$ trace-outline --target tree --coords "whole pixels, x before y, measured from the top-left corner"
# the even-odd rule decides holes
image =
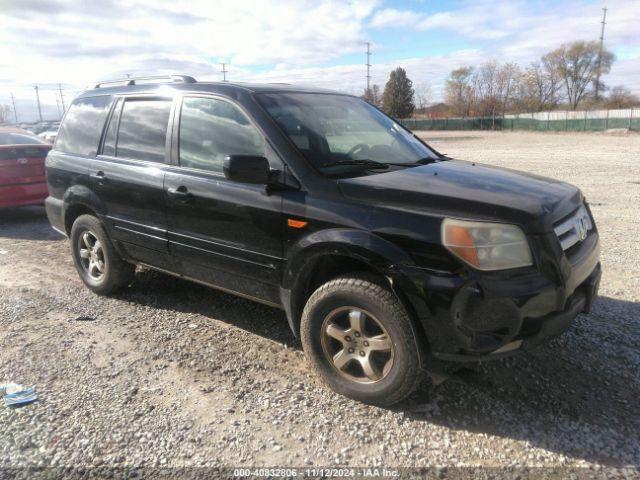
[[[417,110],[423,113],[428,106],[431,102],[432,96],[432,92],[430,84],[425,81],[415,85],[416,110]]]
[[[380,91],[380,87],[375,83],[373,86],[365,90],[361,98],[373,105],[380,108],[382,101],[382,97]]]
[[[598,66],[599,44],[595,42],[578,41],[568,44],[564,44],[557,49],[545,55],[543,59],[561,80],[564,86],[567,100],[572,109],[575,110],[580,102],[591,93],[590,87],[593,87],[596,80]],[[608,73],[615,59],[614,54],[603,48],[600,69],[601,74]],[[604,90],[604,86],[601,82],[600,90]]]
[[[630,90],[622,86],[616,86],[612,88],[610,93],[606,100],[606,108],[613,109],[625,109],[640,105],[640,99],[636,96],[632,94]]]
[[[0,104],[0,124],[9,123],[13,121],[13,117],[14,117],[13,113],[11,109],[8,105]]]
[[[463,67],[452,71],[446,81],[445,88],[445,101],[450,107],[453,115],[465,117],[470,115],[475,98],[475,82],[474,78],[475,74],[473,67]]]
[[[411,116],[415,107],[414,102],[414,91],[412,81],[407,77],[406,72],[403,68],[399,67],[391,72],[389,79],[385,86],[383,97],[383,110],[389,115],[395,118],[406,118]]]
[[[504,115],[506,111],[511,105],[515,97],[516,87],[520,73],[520,68],[514,63],[506,63],[501,65],[494,61],[490,61],[480,66],[473,79],[474,83],[475,97],[475,113],[484,116],[490,116],[492,117]]]
[[[522,73],[517,89],[518,102],[517,109],[529,112],[534,112],[553,109],[560,103],[559,92],[561,85],[561,80],[557,72],[548,63],[543,60],[539,62],[534,62]]]

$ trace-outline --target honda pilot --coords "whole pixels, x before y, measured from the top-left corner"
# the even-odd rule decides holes
[[[101,83],[77,97],[64,117],[55,145],[46,158],[48,218],[55,229],[69,237],[74,264],[84,284],[96,294],[107,295],[131,283],[137,264],[283,309],[292,332],[300,338],[310,365],[332,389],[351,398],[377,405],[391,405],[407,397],[436,365],[498,358],[527,350],[564,332],[579,313],[588,312],[597,293],[600,276],[598,231],[582,192],[573,185],[540,176],[453,159],[439,153],[393,119],[359,98],[336,92],[290,86],[198,82],[189,76],[149,77]]]

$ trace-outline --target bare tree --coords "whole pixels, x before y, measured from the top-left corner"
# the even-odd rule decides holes
[[[432,93],[431,86],[428,82],[425,81],[418,83],[414,86],[415,94],[415,99],[416,109],[422,112],[428,107],[431,102],[432,98]]]
[[[476,109],[480,115],[493,117],[503,115],[512,105],[516,96],[518,82],[520,75],[520,68],[514,63],[499,64],[495,61],[490,61],[480,66],[474,79],[476,102],[477,102]]]
[[[476,104],[476,113],[482,116],[495,116],[496,112],[499,108],[500,100],[498,80],[499,72],[500,67],[496,61],[490,61],[481,65],[478,69],[474,78]]]
[[[595,81],[598,67],[599,44],[595,42],[578,41],[569,44],[565,44],[544,56],[543,59],[561,80],[564,86],[567,100],[571,108],[575,110],[581,101],[590,95]],[[608,73],[615,58],[614,54],[604,49],[602,53],[601,64],[601,73]],[[605,85],[601,84],[600,89],[604,89]]]
[[[640,106],[640,98],[632,94],[631,91],[623,86],[614,86],[611,90],[609,95],[606,100],[605,107],[611,109],[622,109]]]
[[[539,62],[534,62],[521,74],[517,92],[518,98],[518,109],[526,111],[533,112],[552,109],[556,107],[560,101],[559,92],[561,85],[561,80],[555,70],[547,63],[543,61]]]
[[[375,83],[373,86],[365,90],[361,98],[362,98],[369,103],[377,107],[381,107],[382,103],[382,95],[380,91],[380,87]]]
[[[453,115],[465,117],[470,116],[475,99],[475,87],[474,83],[475,71],[473,67],[463,67],[452,71],[446,81],[445,90],[445,101],[450,107]]]
[[[500,69],[498,75],[498,88],[500,92],[501,100],[501,114],[503,115],[510,109],[512,109],[517,97],[518,84],[521,74],[520,68],[516,63],[510,62],[503,65]]]

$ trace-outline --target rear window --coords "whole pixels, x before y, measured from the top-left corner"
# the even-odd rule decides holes
[[[0,132],[0,145],[32,145],[45,144],[45,142],[35,136],[24,133],[8,132]]]
[[[112,96],[97,96],[76,99],[71,105],[64,118],[55,143],[55,149],[64,152],[81,155],[96,156],[101,135],[112,99]]]
[[[171,105],[171,100],[154,99],[152,100],[126,100],[121,113],[116,146],[116,156],[126,158],[164,163],[166,135]]]

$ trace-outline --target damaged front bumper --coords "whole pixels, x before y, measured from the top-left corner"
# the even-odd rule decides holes
[[[541,256],[543,266],[515,271],[493,272],[464,272],[457,274],[437,273],[415,268],[403,272],[408,281],[401,287],[417,315],[425,332],[431,356],[440,360],[463,361],[482,361],[511,355],[533,348],[563,333],[579,313],[588,312],[597,295],[601,274],[599,240],[595,231],[576,255],[570,258],[560,250],[552,251],[557,240],[551,236],[539,239],[548,254]]]

